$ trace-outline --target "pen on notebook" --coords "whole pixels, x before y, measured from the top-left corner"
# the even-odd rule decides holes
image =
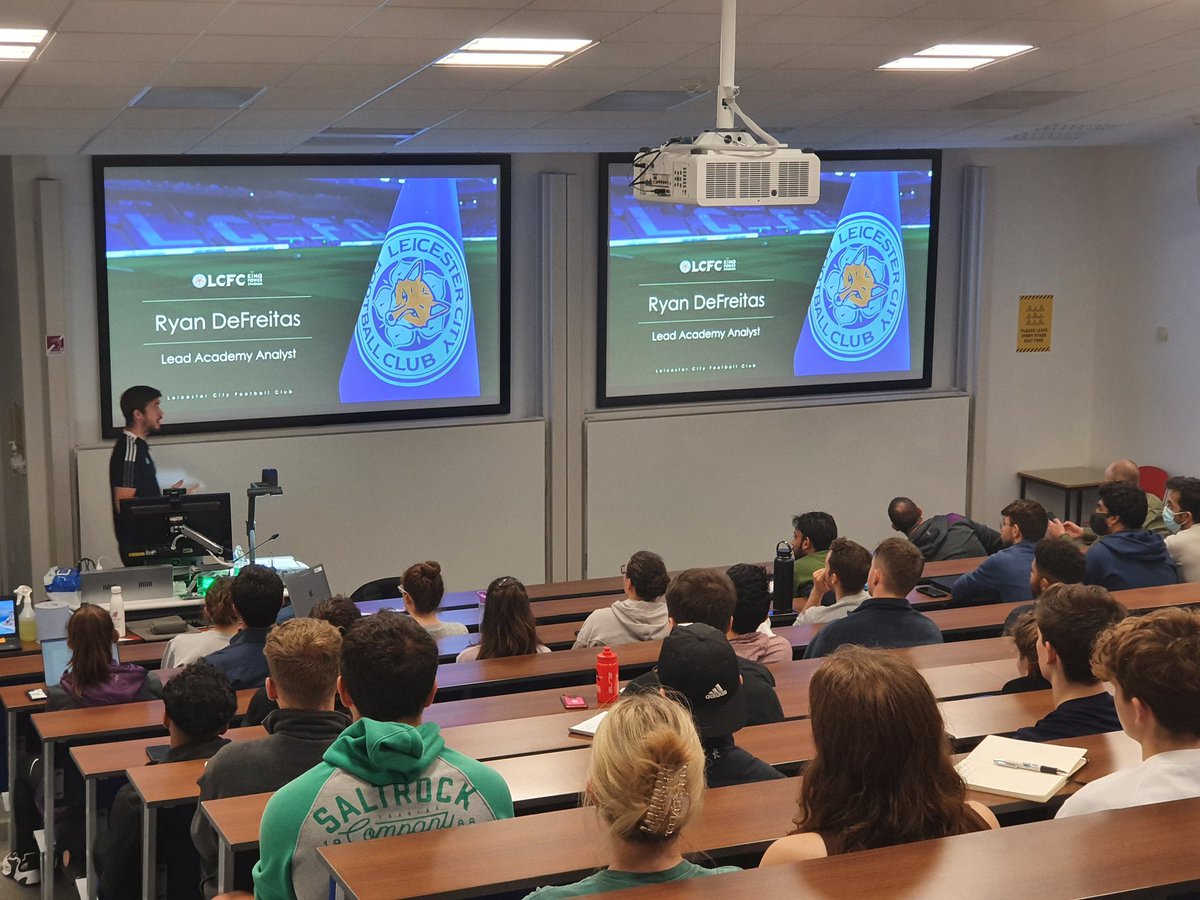
[[[1054,767],[1031,762],[1014,761],[998,758],[993,758],[994,765],[1009,768],[1063,776],[1071,774],[1064,770]]]

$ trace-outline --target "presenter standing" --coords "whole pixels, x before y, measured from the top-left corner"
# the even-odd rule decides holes
[[[116,441],[111,455],[109,472],[112,495],[114,528],[123,565],[129,565],[128,551],[133,550],[122,531],[119,516],[121,500],[135,498],[161,496],[162,492],[146,438],[160,429],[163,416],[160,391],[147,385],[135,385],[124,391],[120,399],[120,408],[125,417],[126,427]],[[180,480],[172,488],[182,487],[184,481]]]

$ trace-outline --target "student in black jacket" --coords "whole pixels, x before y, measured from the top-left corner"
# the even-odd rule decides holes
[[[268,697],[279,705],[262,722],[268,734],[261,739],[229,745],[211,759],[199,781],[201,801],[276,790],[317,764],[332,743],[350,723],[349,717],[333,709],[342,649],[342,634],[332,623],[312,618],[286,620],[271,631],[264,646],[269,672],[265,688]],[[217,894],[218,844],[213,829],[197,807],[191,826],[191,838],[200,857],[200,888],[205,897],[210,898]],[[250,870],[254,863],[253,854],[240,854],[235,871],[235,885],[248,889],[252,886]]]
[[[658,664],[661,686],[668,696],[681,699],[690,710],[705,752],[705,780],[709,788],[783,778],[783,774],[735,744],[733,734],[744,726],[747,720],[747,703],[738,666],[738,658],[724,633],[701,623],[677,626],[664,640]]]
[[[163,722],[168,731],[167,750],[164,756],[149,763],[207,759],[229,741],[222,737],[236,711],[236,696],[226,677],[202,660],[186,667],[166,683],[162,691],[165,710]],[[93,850],[101,900],[140,897],[142,863],[142,804],[131,784],[126,784],[117,793],[110,813],[108,827],[96,840]],[[169,898],[195,896],[198,877],[195,855],[187,845],[186,836],[191,808],[164,810],[159,819],[159,864],[167,863],[167,894]]]

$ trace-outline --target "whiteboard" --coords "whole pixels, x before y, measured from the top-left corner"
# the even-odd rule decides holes
[[[232,494],[234,540],[245,544],[246,489],[265,467],[277,468],[284,495],[257,499],[257,539],[279,532],[280,539],[259,552],[292,555],[311,565],[324,562],[333,591],[347,593],[369,580],[400,575],[410,563],[433,558],[442,564],[447,590],[477,590],[499,575],[512,575],[531,584],[545,581],[545,426],[542,421],[250,438],[157,440],[152,450],[161,483],[170,484],[179,478],[206,491]],[[76,450],[80,551],[89,558],[105,557],[119,565],[112,525],[108,472],[111,444]]]
[[[777,541],[792,538],[791,516],[818,509],[834,515],[840,533],[872,549],[882,539],[893,535],[885,510],[895,495],[911,496],[929,514],[965,511],[969,417],[969,397],[950,397],[767,410],[591,421],[587,425],[587,576],[611,575],[639,548],[661,553],[670,569],[772,559]]]

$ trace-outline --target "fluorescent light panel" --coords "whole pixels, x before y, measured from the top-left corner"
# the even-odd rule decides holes
[[[508,67],[543,67],[548,66],[562,59],[564,54],[540,53],[506,53],[484,52],[467,52],[459,50],[447,55],[437,62],[441,65]]]
[[[968,70],[980,67],[996,61],[994,58],[984,57],[904,57],[880,66],[879,69],[893,70],[932,71],[961,70]]]
[[[48,32],[43,29],[0,28],[0,43],[5,44],[13,43],[18,44],[39,44],[46,36]]]
[[[28,60],[37,48],[32,45],[8,45],[0,44],[0,60]]]
[[[994,59],[1003,59],[1035,49],[1032,45],[1018,44],[939,44],[914,54],[919,57],[986,57]]]
[[[479,52],[485,51],[508,52],[573,53],[593,43],[586,39],[503,38],[496,38],[479,38],[471,41],[459,49],[464,51]]]
[[[462,47],[437,61],[437,65],[458,66],[507,67],[544,67],[552,65],[592,45],[593,41],[583,39],[517,38],[486,37],[472,40]]]

